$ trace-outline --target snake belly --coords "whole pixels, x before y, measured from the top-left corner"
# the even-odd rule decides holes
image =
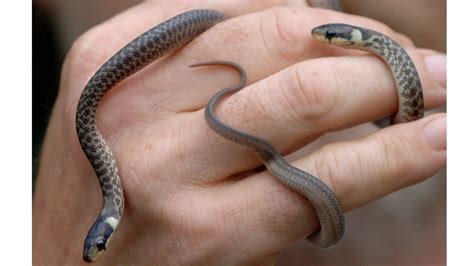
[[[144,33],[129,43],[110,58],[104,65],[100,67],[87,84],[81,96],[77,107],[76,120],[76,131],[82,148],[94,169],[101,187],[103,198],[103,205],[100,213],[95,222],[90,229],[84,243],[83,259],[87,262],[92,262],[98,259],[106,248],[121,219],[124,207],[124,196],[117,165],[112,152],[96,126],[96,117],[98,105],[103,95],[118,83],[141,69],[158,58],[181,47],[203,32],[224,19],[224,14],[211,10],[193,10],[176,16],[160,24]]]

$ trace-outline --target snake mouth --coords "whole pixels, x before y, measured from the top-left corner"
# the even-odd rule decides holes
[[[106,249],[107,244],[105,239],[101,239],[97,241],[96,242],[96,243],[92,245],[89,245],[84,248],[83,259],[86,262],[94,262],[98,260]]]
[[[93,258],[86,255],[83,255],[83,260],[88,263],[91,263],[95,261]]]
[[[93,262],[99,259],[102,254],[106,249],[107,246],[111,239],[118,224],[118,219],[114,217],[109,217],[105,218],[103,217],[99,217],[90,230],[86,238],[84,243],[83,260],[86,262]]]
[[[83,259],[86,262],[91,263],[97,261],[101,256],[105,249],[101,250],[96,247],[91,247],[90,249],[84,250]]]

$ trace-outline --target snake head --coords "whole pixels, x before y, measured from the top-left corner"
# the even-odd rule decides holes
[[[99,217],[93,225],[89,231],[84,243],[83,259],[87,262],[93,262],[99,259],[102,254],[106,249],[109,242],[118,224],[118,219],[114,217],[109,217],[105,219],[103,217]]]
[[[314,39],[321,42],[325,43],[329,43],[340,46],[345,46],[357,44],[363,42],[363,35],[364,31],[360,28],[346,24],[326,24],[313,28],[311,33]]]

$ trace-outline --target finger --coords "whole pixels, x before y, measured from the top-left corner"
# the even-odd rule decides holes
[[[398,106],[396,89],[391,72],[383,61],[373,56],[346,56],[342,57],[314,59],[297,64],[250,86],[222,102],[218,108],[218,116],[226,123],[245,132],[255,135],[268,141],[285,154],[295,150],[316,137],[327,132],[378,119],[396,112]],[[254,167],[259,163],[249,150],[220,137],[207,128],[202,118],[202,112],[194,112],[177,123],[189,125],[195,134],[188,134],[178,142],[185,143],[169,153],[178,158],[186,157],[186,154],[196,154],[198,150],[201,157],[189,165],[187,178],[202,181],[219,180]],[[419,71],[424,89],[426,107],[433,107],[445,101],[445,90],[431,79],[427,69],[423,67],[423,57],[412,56]],[[203,165],[209,165],[208,175],[204,177],[192,171]],[[216,78],[216,72],[226,70],[211,68],[203,71],[202,75]],[[191,152],[189,143],[194,143]],[[410,52],[416,54],[416,50]]]
[[[201,91],[198,87],[203,85],[198,83],[199,86],[193,86],[189,85],[189,80],[184,79],[172,80],[164,78],[162,84],[159,84],[168,91],[152,89],[154,90],[147,90],[147,87],[156,87],[156,83],[154,79],[148,80],[144,79],[141,85],[145,84],[144,88],[148,93],[135,88],[132,90],[121,90],[115,94],[109,101],[105,102],[102,107],[104,111],[110,113],[115,112],[118,117],[121,119],[119,120],[100,121],[103,122],[108,122],[109,126],[103,126],[105,135],[109,134],[109,139],[120,138],[126,130],[119,128],[124,125],[129,126],[135,124],[141,127],[150,123],[150,121],[156,120],[158,110],[157,108],[165,109],[167,106],[163,106],[163,102],[170,103],[188,102],[193,104],[197,101],[195,100],[202,101],[203,106],[208,99],[215,91],[215,89]],[[179,75],[175,72],[171,73],[170,71],[175,71],[173,64],[178,59],[160,65],[163,71],[157,71],[156,76],[160,75],[165,76],[182,76],[184,75]],[[192,125],[188,128],[192,128],[194,133],[196,128],[202,127],[204,124],[197,125],[196,122],[199,123],[203,121],[198,118],[193,116],[193,124],[191,120],[188,125]],[[185,149],[174,148],[175,152],[170,154],[175,154],[184,151],[184,155],[179,153],[179,158],[187,157],[188,154],[194,154]],[[210,134],[205,132],[203,134],[195,136],[201,139],[206,137]],[[204,141],[204,145],[198,148],[208,149],[209,144]],[[186,94],[184,95],[180,94],[179,88],[185,88]],[[182,81],[188,82],[187,86],[180,86]],[[177,143],[189,143],[189,140],[182,140]],[[157,95],[158,98],[154,98],[155,94],[152,92],[155,91],[159,92]],[[210,95],[204,100],[202,96],[207,94],[206,93]],[[186,58],[186,49],[181,53]],[[193,175],[189,175],[190,178],[196,175],[196,171],[193,171]],[[154,132],[162,138],[161,132]],[[179,120],[176,122],[182,124],[184,120]],[[230,161],[233,162],[234,157],[230,156]],[[152,66],[148,71],[155,71]],[[211,147],[215,141],[211,138],[212,143],[210,145]],[[194,46],[192,44],[188,46],[190,49]],[[297,141],[300,139],[296,137],[293,141]],[[199,41],[193,44],[195,45],[199,45]],[[133,108],[138,106],[138,102],[141,108]],[[107,128],[114,129],[107,132]],[[204,157],[203,160],[207,161],[208,158]],[[190,94],[189,88],[193,89]],[[192,91],[197,94],[193,96]],[[201,164],[201,166],[205,166],[208,164]],[[216,79],[206,79],[211,80],[216,81]],[[132,79],[129,83],[134,83]],[[114,125],[109,125],[115,121]],[[186,133],[186,139],[189,139]],[[122,85],[126,86],[127,82]],[[149,86],[145,85],[150,82]],[[153,95],[149,95],[151,91]],[[190,147],[195,145],[187,145]],[[189,169],[197,169],[192,167]],[[128,121],[123,121],[124,118]],[[208,36],[212,31],[207,34]],[[168,128],[165,125],[164,128]],[[247,163],[250,160],[246,160]],[[115,134],[111,136],[110,134]],[[133,139],[137,138],[128,138]]]
[[[155,24],[156,13],[166,18],[165,12],[177,13],[175,9],[192,7],[192,5],[175,5],[171,8],[159,8],[163,5],[152,5],[149,3],[145,3],[125,12],[122,14],[91,31],[75,43],[75,49],[71,49],[75,55],[68,57],[75,59],[77,63],[65,64],[79,66],[85,68],[74,72],[81,73],[85,76],[78,75],[76,78],[83,82],[77,82],[72,91],[74,96],[70,97],[73,101],[78,98],[82,87],[87,79],[97,67],[101,63],[95,64],[93,62],[103,62],[118,49],[140,32],[143,32],[147,28],[152,27],[147,24]],[[116,102],[133,97],[138,99],[134,101],[126,100],[127,106],[119,105],[128,111],[117,115],[123,117],[127,120],[136,120],[134,118],[139,117],[143,114],[142,109],[136,107],[135,103],[143,103],[142,98],[136,97],[139,95],[149,98],[150,94],[149,92],[151,87],[156,88],[156,78],[142,81],[143,90],[139,90],[134,88],[125,93],[125,89],[123,94],[118,93],[121,97],[117,96]],[[201,101],[196,105],[195,100],[190,102],[187,98],[184,102],[188,103],[192,106],[184,106],[185,109],[196,110],[198,106],[202,106],[205,97],[200,97]],[[171,84],[164,82],[162,88],[170,88],[181,85],[179,81],[168,80]],[[126,88],[126,84],[135,84],[137,80],[133,77],[121,84]],[[170,95],[164,93],[159,103],[165,102],[169,102]],[[187,95],[188,90],[183,94],[179,94],[179,90],[173,91],[173,95],[180,96]],[[285,2],[270,2],[266,3],[269,6],[281,4]],[[104,104],[104,109],[111,105],[110,109],[119,109],[112,105]],[[157,106],[146,106],[148,110],[156,110]],[[150,77],[162,78],[159,71],[157,76],[150,75]],[[164,71],[163,76],[170,76],[168,72]],[[172,72],[176,70],[171,67],[166,67]],[[180,104],[182,101],[172,101]],[[103,36],[107,36],[107,40],[103,39]],[[102,45],[106,41],[108,46]],[[123,119],[118,122],[123,124]],[[202,96],[208,96],[205,92]],[[112,33],[117,32],[114,37]],[[88,64],[83,64],[85,60]],[[132,118],[127,118],[127,114]],[[182,86],[188,88],[191,86]],[[339,14],[334,12],[331,14]],[[159,91],[161,96],[162,91]]]
[[[435,51],[427,49],[419,49],[419,54],[426,59],[425,60],[426,66],[431,76],[442,88],[446,88],[447,83],[446,82],[446,54],[441,54]]]
[[[405,46],[409,46],[406,40],[382,23],[369,19],[322,9],[278,7],[245,15],[222,22],[187,46],[178,54],[166,61],[166,66],[162,64],[153,66],[144,71],[144,78],[153,77],[149,82],[155,84],[159,81],[162,87],[174,87],[173,93],[176,97],[169,107],[179,112],[192,111],[197,110],[206,105],[210,97],[220,88],[228,84],[228,78],[220,79],[203,79],[199,76],[189,74],[189,69],[183,68],[183,64],[188,65],[204,61],[223,60],[236,62],[242,65],[249,75],[248,83],[251,84],[293,64],[308,59],[322,56],[360,54],[360,52],[318,43],[313,40],[310,35],[311,29],[317,25],[333,22],[361,25],[387,34]],[[165,80],[173,73],[182,77],[188,77],[178,80]],[[166,92],[155,87],[155,93],[167,98]],[[156,75],[151,75],[152,71]]]
[[[280,5],[288,5],[288,1],[282,0],[273,1],[269,0],[254,2],[249,0],[231,1],[226,1],[194,0],[196,1],[177,2],[169,3],[169,1],[147,1],[124,11],[121,13],[89,30],[78,39],[71,50],[75,54],[68,56],[78,60],[83,60],[87,55],[87,73],[78,73],[84,76],[85,80],[102,64],[109,58],[119,49],[139,35],[147,30],[176,15],[192,9],[211,9],[221,11],[229,18],[256,11]],[[300,6],[304,3],[296,3]]]
[[[188,59],[193,57],[224,58],[232,61],[252,63],[248,66],[244,64],[249,76],[253,76],[254,82],[271,74],[281,68],[291,65],[291,61],[298,61],[313,57],[315,43],[309,36],[310,29],[318,23],[317,16],[309,16],[318,10],[279,8],[239,17],[239,21],[228,21],[227,25],[221,24],[216,27],[190,44],[179,53],[158,65],[143,70],[143,83],[149,83],[146,93],[132,94],[132,90],[126,91],[122,89],[122,99],[117,93],[110,103],[116,101],[116,107],[127,100],[131,107],[121,108],[122,112],[121,117],[127,116],[130,110],[142,110],[141,115],[136,115],[134,121],[144,120],[153,121],[159,117],[162,121],[163,115],[157,116],[158,108],[163,108],[162,104],[157,107],[157,103],[167,103],[167,108],[173,108],[172,104],[182,111],[194,111],[204,107],[209,99],[218,89],[228,85],[232,74],[231,70],[225,70],[219,71],[219,75],[214,74],[215,70],[208,76],[202,75],[202,70],[195,76],[189,74],[190,70],[182,67],[183,63],[188,60],[194,63],[201,61]],[[182,135],[182,139],[176,141],[178,148],[173,146],[172,150],[165,154],[172,154],[171,158],[188,158],[190,154],[195,154],[198,150],[201,157],[187,166],[183,175],[190,180],[202,180],[203,178],[222,178],[254,166],[257,162],[253,157],[249,157],[248,151],[241,149],[236,152],[235,146],[209,132],[202,118],[202,114],[192,113],[185,118],[176,120],[175,125],[179,124],[180,132],[188,132]],[[257,102],[263,99],[262,95],[271,95],[275,92],[254,90],[259,95],[252,95],[252,90],[248,89],[250,97],[254,97],[255,103],[249,103],[241,102],[235,106],[237,113],[232,113],[232,117],[241,120],[234,124],[229,120],[225,120],[241,129],[246,130],[253,127],[249,132],[260,132],[259,136],[269,140],[273,143],[280,143],[280,148],[289,150],[296,148],[292,143],[296,142],[303,143],[300,138],[307,138],[317,133],[308,131],[307,128],[300,127],[292,130],[299,130],[300,135],[286,131],[287,123],[283,127],[272,125],[273,121],[269,121],[269,117],[264,115],[267,110],[246,110],[247,115],[255,111],[262,111],[255,118],[242,116],[242,109],[246,107],[259,106],[268,104],[272,105],[272,102]],[[295,45],[283,40],[284,45],[271,46],[259,37],[260,33],[267,34],[269,39],[279,36],[294,35],[285,39],[291,39],[301,37],[301,46],[295,49]],[[298,87],[298,80],[292,72],[287,80],[294,81],[287,84],[287,91],[283,90],[271,98],[285,99],[285,95],[293,94],[290,88]],[[387,109],[378,114],[380,116],[384,113],[391,114],[390,110],[396,108],[396,92],[390,85],[389,93],[385,98],[392,100],[386,103]],[[266,25],[275,23],[281,26],[256,31],[248,25]],[[288,104],[279,110],[287,113],[281,121],[293,123],[289,118],[294,113],[286,111]],[[206,177],[199,174],[194,169],[208,168],[209,164],[213,168]],[[151,104],[148,106],[132,108],[131,97],[141,104]],[[327,73],[326,69],[319,69],[307,77],[321,77],[320,73]],[[323,87],[330,91],[335,80],[328,80]],[[373,26],[377,24],[379,29],[389,35],[387,28],[372,21]],[[390,83],[384,83],[394,85],[390,74],[383,76],[384,80]],[[272,142],[282,135],[286,135],[286,142]],[[317,115],[317,111],[310,111],[307,107],[305,116]],[[288,17],[295,21],[296,26],[282,20]],[[241,121],[253,121],[246,126],[239,127]],[[346,16],[332,11],[332,14],[325,13],[328,18],[333,15]],[[274,79],[274,84],[266,89],[279,85],[279,79]],[[158,137],[162,138],[162,132],[158,130],[153,133]],[[273,129],[277,129],[281,132],[271,132],[275,137],[266,134]],[[374,76],[376,81],[380,80],[380,71]],[[249,49],[249,40],[257,43],[252,45],[253,49]],[[132,124],[119,121],[116,126]],[[305,97],[298,97],[308,107]],[[325,45],[319,48],[331,49],[335,48]],[[148,79],[152,71],[156,79]],[[336,53],[350,53],[339,49]],[[158,81],[161,87],[166,89],[156,89]],[[170,128],[165,124],[161,124],[161,128]],[[360,88],[351,84],[348,88]],[[381,70],[380,66],[387,67],[381,64],[375,69]],[[361,90],[367,90],[367,87],[360,86]],[[269,23],[262,23],[271,21],[271,17],[276,21]],[[359,68],[348,64],[348,68]],[[176,77],[180,79],[170,79],[165,77]],[[229,167],[215,167],[216,164]],[[290,104],[301,104],[301,102],[294,102]],[[175,137],[181,135],[174,132]],[[302,30],[305,26],[309,31]],[[364,106],[373,106],[372,101],[370,104]],[[221,51],[227,51],[220,56]],[[260,67],[262,64],[266,64],[264,68]],[[350,20],[350,16],[343,21]],[[343,123],[340,119],[336,123]],[[353,76],[349,75],[347,81]],[[374,82],[370,85],[374,88]],[[243,100],[236,95],[237,99]],[[194,132],[191,136],[189,132]],[[246,38],[238,37],[241,35]],[[337,70],[333,73],[338,74]],[[304,34],[307,38],[302,37]],[[328,129],[327,125],[324,129]]]
[[[423,181],[441,169],[446,164],[446,114],[436,114],[418,121],[398,125],[381,130],[370,136],[358,140],[327,145],[308,156],[297,161],[292,164],[318,177],[331,187],[336,194],[344,210],[347,211],[407,186]],[[317,217],[311,205],[303,198],[282,185],[266,171],[226,187],[218,201],[223,207],[219,211],[226,217],[232,218],[226,224],[232,225],[232,233],[224,237],[233,241],[243,253],[256,254],[266,254],[280,249],[308,235],[318,229]],[[240,203],[235,209],[224,208],[230,205],[230,201]],[[225,216],[230,213],[234,215]]]
[[[125,110],[115,116],[124,117],[133,117],[126,120],[136,120],[141,118],[146,121],[150,121],[151,117],[157,118],[156,113],[162,110],[165,104],[167,111],[181,112],[198,110],[203,107],[218,88],[227,84],[227,80],[221,79],[202,80],[198,75],[191,75],[189,70],[186,66],[202,61],[217,60],[225,60],[238,62],[242,64],[249,74],[249,83],[254,82],[278,71],[294,63],[318,56],[354,54],[358,52],[349,51],[336,47],[316,43],[310,36],[311,29],[316,25],[336,21],[360,25],[383,32],[397,40],[403,45],[408,45],[405,40],[385,25],[370,19],[321,9],[279,7],[245,15],[222,22],[206,32],[184,48],[178,53],[157,61],[139,73],[117,87],[115,95],[108,103],[104,103],[103,107],[107,112],[114,110]],[[139,87],[128,88],[127,84],[135,84],[140,83]],[[140,32],[151,26],[147,24]],[[110,50],[116,51],[121,45]],[[122,120],[118,124],[124,124]],[[118,109],[117,105],[123,107]],[[121,32],[121,36],[126,35]]]
[[[248,12],[279,5],[285,5],[286,1],[261,1],[256,5],[252,5],[252,9],[246,8],[231,8],[240,5],[238,1],[226,3],[211,1],[198,1],[189,3],[161,4],[147,2],[136,6],[126,11],[90,30],[79,38],[74,44],[64,63],[63,73],[76,73],[68,86],[61,86],[70,88],[67,92],[67,102],[64,106],[69,107],[66,111],[70,121],[74,121],[75,112],[72,107],[76,106],[77,101],[87,81],[98,68],[102,64],[116,52],[135,37],[166,19],[190,9],[207,7],[214,9],[221,8],[235,11],[230,15],[237,15],[244,12]],[[140,127],[149,122],[149,118],[143,115],[154,110],[158,111],[166,109],[164,105],[169,102],[173,95],[177,93],[163,94],[163,97],[150,97],[150,91],[156,91],[156,87],[173,90],[174,82],[155,73],[157,69],[153,69],[149,72],[151,79],[144,80],[140,79],[141,74],[130,77],[114,88],[115,96],[115,102],[109,103],[107,98],[102,101],[101,109],[110,115],[111,119],[103,121],[101,116],[98,117],[99,123],[104,123],[103,130],[111,129],[115,131],[117,126],[134,124]],[[173,84],[157,85],[155,78],[166,80]],[[145,123],[137,120],[143,116]],[[181,65],[180,69],[188,69]],[[170,77],[169,72],[164,74]],[[226,9],[228,4],[232,7]],[[142,103],[153,103],[148,105]],[[70,81],[66,77],[64,80]],[[141,86],[136,86],[137,82]],[[157,117],[154,112],[153,116]],[[160,63],[158,59],[156,63]]]
[[[195,7],[207,7],[212,8],[214,3],[219,8],[227,5],[213,1],[197,1],[190,3],[189,1],[185,3],[164,4],[144,3],[136,6],[99,25],[82,36],[75,42],[65,61],[63,71],[65,77],[63,81],[70,83],[61,85],[69,90],[60,92],[59,97],[67,99],[63,106],[65,115],[70,122],[69,129],[74,129],[75,109],[79,97],[87,81],[98,68],[118,50],[135,37],[166,19]],[[114,92],[119,92],[126,87],[131,87],[129,94],[124,94],[125,98],[117,94],[116,104],[108,104],[109,94],[105,96],[102,102],[98,118],[99,127],[109,142],[114,144],[130,132],[127,127],[133,125],[141,128],[150,126],[146,117],[142,120],[137,119],[150,111],[158,108],[165,109],[164,104],[154,102],[150,107],[142,103],[150,101],[149,93],[145,90],[139,90],[143,87],[135,84],[146,85],[146,81],[142,83],[134,77],[130,77],[114,88]],[[253,5],[254,8],[269,7],[286,3],[283,1],[260,1],[258,5]],[[241,8],[239,12],[248,12],[251,10]],[[109,132],[115,132],[114,136],[110,136]],[[99,115],[107,112],[107,116]],[[232,5],[237,6],[237,1]],[[143,108],[135,108],[140,105]],[[140,95],[144,97],[136,97]]]
[[[192,9],[200,9],[207,8],[217,10],[223,12],[228,18],[255,11],[280,5],[288,5],[287,1],[283,0],[274,1],[270,0],[259,1],[258,3],[244,5],[250,0],[230,1],[195,1],[177,2],[160,1],[158,4],[153,1],[144,2],[121,13],[101,24],[91,29],[77,39],[73,45],[65,60],[63,73],[75,73],[71,88],[67,93],[69,101],[65,106],[74,106],[87,81],[98,68],[117,51],[145,31],[176,15]],[[132,76],[126,83],[135,83]],[[123,83],[116,87],[127,87]],[[304,5],[301,3],[296,3],[296,5]],[[74,116],[71,111],[70,117]]]

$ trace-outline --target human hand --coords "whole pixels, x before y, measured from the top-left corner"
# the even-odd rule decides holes
[[[82,242],[100,207],[100,193],[95,176],[80,148],[75,132],[74,117],[78,98],[86,82],[96,69],[115,52],[133,38],[164,19],[192,8],[207,8],[220,10],[235,17],[217,25],[178,52],[159,60],[117,86],[102,100],[98,118],[98,126],[112,148],[118,162],[126,195],[125,215],[112,243],[100,262],[112,264],[145,264],[151,261],[173,264],[260,264],[273,262],[280,250],[318,229],[317,215],[305,199],[283,186],[266,172],[254,171],[260,163],[249,151],[214,134],[204,122],[203,108],[216,91],[237,81],[237,75],[227,68],[189,69],[187,65],[208,60],[225,60],[237,62],[245,68],[249,77],[248,87],[225,101],[219,108],[219,116],[232,126],[266,139],[285,154],[295,151],[326,132],[349,127],[394,113],[398,105],[392,75],[379,58],[316,43],[311,38],[310,31],[314,26],[332,22],[356,24],[386,33],[405,46],[416,64],[423,83],[426,107],[431,108],[444,104],[445,84],[441,73],[432,76],[423,61],[438,55],[434,52],[415,48],[407,38],[372,20],[335,12],[308,8],[296,9],[286,7],[264,10],[274,5],[264,3],[252,10],[243,8],[251,5],[209,4],[205,6],[201,3],[191,6],[144,3],[91,30],[77,41],[64,64],[61,88],[45,142],[35,198],[34,219],[34,247],[50,243],[45,251],[34,253],[37,260],[79,263],[82,257]],[[445,165],[444,115],[438,114],[412,123],[393,126],[360,140],[328,145],[297,161],[294,165],[319,177],[334,190],[345,211],[349,210],[430,176]]]

